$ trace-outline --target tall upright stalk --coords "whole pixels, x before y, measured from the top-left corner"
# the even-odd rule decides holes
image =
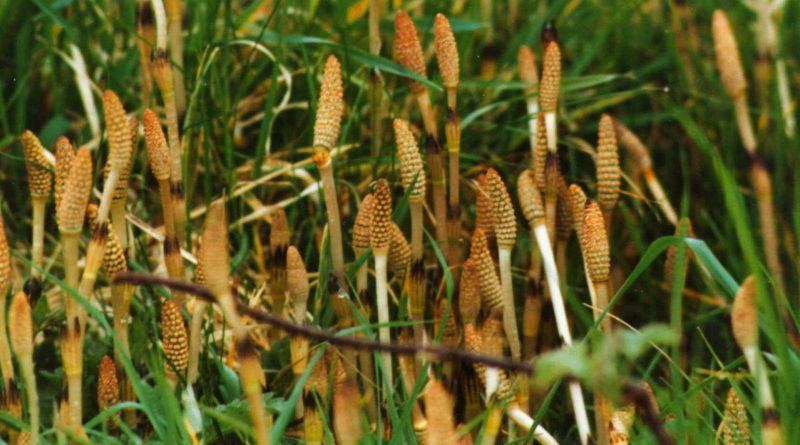
[[[376,286],[376,305],[378,313],[379,331],[379,338],[381,342],[387,343],[391,341],[389,323],[390,319],[389,312],[388,289],[387,272],[391,222],[390,218],[392,210],[392,199],[389,184],[385,179],[381,179],[377,182],[374,194],[375,200],[370,228],[370,242],[375,262]],[[393,376],[391,355],[384,351],[381,355],[383,366],[384,380],[389,388],[393,388]]]
[[[540,191],[534,187],[518,189],[520,205],[527,221],[532,227],[537,244],[541,253],[548,287],[555,316],[559,336],[566,347],[572,344],[572,339],[563,298],[559,282],[559,276],[545,221],[544,208]],[[582,392],[580,385],[577,381],[570,381],[569,390],[578,429],[582,444],[588,443],[591,433]],[[529,170],[522,174],[530,174]]]
[[[1,212],[0,215],[0,370],[2,381],[2,388],[9,389],[14,378],[14,370],[8,338],[8,332],[6,328],[6,305],[8,292],[12,282],[11,260],[9,247],[5,231],[5,226]]]
[[[529,85],[524,89],[526,104],[528,115],[530,146],[533,158],[535,159],[535,155],[537,142],[539,114],[539,99],[538,101],[539,76],[535,56],[531,48],[526,45],[521,45],[518,54],[518,66],[520,79]]]
[[[31,131],[25,131],[22,136],[23,147],[26,169],[27,169],[32,206],[32,264],[31,277],[39,279],[41,275],[39,269],[43,266],[44,246],[45,207],[52,187],[52,178],[47,159],[44,154],[44,150],[38,138]]]
[[[40,424],[39,400],[33,360],[34,341],[33,322],[31,312],[30,301],[24,292],[18,292],[12,301],[9,314],[9,335],[14,352],[17,357],[24,383],[28,402],[29,421],[31,431],[29,444],[38,445]]]
[[[747,83],[738,50],[736,40],[727,17],[723,11],[715,10],[712,21],[712,33],[714,40],[717,64],[725,90],[733,101],[741,139],[750,161],[750,177],[757,200],[767,266],[780,290],[784,291],[783,271],[779,255],[780,250],[776,227],[776,221],[772,199],[771,179],[768,169],[757,153],[757,142],[748,112],[747,99]]]
[[[183,54],[182,18],[183,12],[183,4],[182,0],[165,0],[167,19],[169,47],[169,52],[174,63],[178,68],[177,72],[174,76],[175,101],[178,114],[183,114],[186,107],[186,97],[184,77],[183,73],[185,68]]]

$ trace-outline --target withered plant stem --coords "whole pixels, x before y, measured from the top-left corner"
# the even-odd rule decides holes
[[[171,192],[169,181],[163,180],[159,180],[159,189],[161,198],[165,232],[163,248],[164,259],[168,274],[171,278],[183,278],[185,273],[183,260],[181,254],[181,241],[177,233],[175,225],[175,215],[173,211],[174,205],[173,200],[175,195]],[[179,307],[183,307],[185,303],[185,295],[180,292],[173,292],[173,299]]]
[[[182,0],[166,0],[165,3],[167,16],[169,48],[169,52],[175,64],[178,68],[173,76],[175,93],[176,106],[178,113],[183,113],[186,106],[186,97],[183,70],[184,66],[183,51],[182,22],[182,13],[183,9]]]
[[[327,213],[330,238],[330,250],[331,254],[333,271],[342,289],[348,289],[348,286],[345,273],[342,238],[341,222],[338,199],[336,192],[334,175],[331,157],[329,156],[326,162],[319,167]]]
[[[191,385],[196,382],[198,376],[200,347],[202,342],[202,328],[203,318],[208,307],[208,302],[198,299],[195,304],[190,325],[189,352],[189,356],[187,368],[187,380]]]

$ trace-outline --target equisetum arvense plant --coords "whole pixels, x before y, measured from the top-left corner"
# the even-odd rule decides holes
[[[779,256],[780,248],[776,228],[776,221],[773,203],[771,179],[768,168],[758,154],[757,149],[758,145],[748,111],[747,98],[747,82],[740,58],[736,40],[726,15],[722,10],[716,10],[713,15],[712,28],[717,64],[725,91],[731,98],[734,104],[737,122],[742,142],[749,158],[750,177],[756,197],[767,265],[776,282],[779,289],[784,290],[783,271]]]
[[[178,305],[173,300],[165,300],[162,302],[161,315],[161,323],[162,347],[165,359],[164,364],[165,373],[169,384],[173,390],[184,376],[188,363],[188,337],[185,324]]]
[[[0,212],[0,314],[6,314],[7,296],[12,283],[12,273],[11,260],[9,246],[5,231],[5,226],[2,215]],[[3,386],[8,392],[15,375],[13,366],[6,325],[6,318],[4,315],[0,317],[0,370]]]
[[[30,428],[30,444],[38,445],[40,423],[39,400],[33,360],[34,338],[34,330],[30,302],[27,295],[23,292],[18,292],[12,301],[9,312],[9,336],[11,345],[17,358],[27,397]]]
[[[731,320],[734,339],[742,350],[751,373],[756,380],[757,392],[762,413],[761,438],[762,443],[766,445],[782,445],[784,441],[779,414],[776,409],[773,395],[768,376],[767,365],[761,357],[759,349],[759,344],[757,294],[757,285],[755,277],[751,275],[743,281],[737,293],[731,308]]]
[[[382,343],[390,341],[388,289],[388,261],[392,204],[391,190],[388,181],[381,179],[377,182],[374,193],[375,202],[370,223],[370,243],[375,262],[376,288],[376,307],[378,312],[379,332],[379,338]],[[385,351],[381,356],[383,366],[384,380],[389,387],[393,387],[392,356]]]
[[[23,150],[28,178],[32,207],[32,264],[31,277],[38,279],[42,276],[39,269],[43,266],[44,248],[45,208],[52,186],[52,177],[49,167],[49,163],[45,154],[45,150],[38,138],[31,131],[26,131],[22,136]]]
[[[597,200],[603,213],[606,224],[606,231],[610,236],[612,214],[619,198],[620,190],[620,169],[617,142],[612,120],[608,114],[603,114],[599,123],[597,153],[596,158]]]
[[[541,111],[544,115],[544,122],[546,130],[548,150],[552,153],[557,152],[557,143],[558,139],[557,130],[557,112],[558,98],[560,93],[561,73],[561,54],[558,42],[554,40],[547,45],[544,51],[542,75],[539,86],[539,103]]]

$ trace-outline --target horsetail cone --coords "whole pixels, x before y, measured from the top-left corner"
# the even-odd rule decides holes
[[[731,309],[731,319],[733,335],[740,348],[744,349],[757,346],[758,341],[757,311],[756,294],[756,284],[754,276],[750,275],[742,283],[737,293]]]
[[[589,199],[586,203],[584,211],[583,220],[585,235],[585,241],[583,248],[590,277],[593,282],[605,282],[609,280],[610,272],[610,252],[609,243],[605,227],[605,221],[601,209],[595,200]]]
[[[563,176],[559,176],[558,191],[556,230],[557,238],[563,240],[569,238],[573,223],[573,217],[570,206],[569,199],[569,193]]]
[[[51,191],[52,181],[51,173],[48,167],[49,163],[47,158],[44,152],[45,150],[38,138],[29,129],[22,134],[23,151],[29,183],[30,193],[32,197],[47,197]]]
[[[2,213],[0,213],[0,300],[5,300],[9,288],[11,284],[12,276],[11,262],[9,246],[5,231]]]
[[[55,173],[54,184],[55,206],[58,209],[67,186],[67,182],[72,161],[76,154],[74,148],[67,137],[61,136],[56,140],[55,155]]]
[[[512,203],[505,184],[497,171],[490,168],[487,172],[490,193],[492,204],[492,213],[494,217],[494,222],[493,224],[498,244],[505,247],[512,247],[516,240],[516,221]]]
[[[455,428],[454,409],[453,401],[446,387],[438,379],[434,378],[428,383],[424,397],[425,401],[426,413],[428,417],[428,425],[426,443],[430,444],[445,445],[454,445],[458,442]]]
[[[523,82],[529,84],[525,89],[526,96],[527,95],[536,93],[539,82],[539,76],[536,64],[535,56],[530,47],[526,45],[521,45],[518,54],[518,66],[520,78]]]
[[[188,364],[188,337],[184,321],[179,308],[177,304],[171,300],[165,300],[162,305],[161,316],[162,344],[166,360],[164,365],[168,376],[176,377],[183,374]]]
[[[159,120],[156,114],[147,107],[143,113],[143,122],[145,142],[147,150],[149,165],[154,177],[159,181],[168,181],[170,177],[171,165],[171,160],[168,145]]]
[[[463,323],[475,323],[479,315],[481,303],[481,297],[478,270],[474,259],[468,259],[463,265],[462,273],[460,278],[459,287],[459,310]]]
[[[533,173],[531,168],[522,172],[517,183],[517,192],[520,205],[523,215],[531,228],[545,223],[545,217],[544,206],[542,200],[541,192],[534,183]]]
[[[537,117],[536,144],[534,152],[533,168],[534,166],[533,176],[539,189],[544,191],[546,179],[546,161],[548,153],[548,145],[547,132],[544,113],[540,113]]]
[[[72,162],[61,203],[57,210],[56,217],[60,231],[68,233],[75,233],[80,232],[83,226],[85,212],[89,199],[92,186],[92,166],[91,153],[87,147],[81,147],[77,152]]]
[[[453,89],[457,87],[459,80],[459,56],[456,41],[447,18],[444,14],[438,13],[435,18],[434,27],[434,40],[439,68],[441,74],[443,87]]]
[[[420,76],[427,79],[424,56],[421,44],[415,27],[412,21],[406,12],[401,10],[395,14],[395,37],[394,46],[395,58],[399,64]],[[424,90],[424,86],[416,81],[411,81],[411,91],[416,94]]]
[[[114,192],[112,196],[112,201],[124,201],[127,197],[129,181],[130,171],[133,159],[134,149],[138,135],[139,120],[132,116],[128,121],[128,127],[130,142],[130,149],[128,153],[128,157],[123,168],[121,169]],[[106,180],[111,169],[111,160],[110,157],[104,168],[104,181]]]
[[[295,307],[305,306],[309,298],[309,293],[310,289],[308,279],[307,270],[301,255],[295,246],[289,246],[287,250],[286,262],[287,274],[287,289]],[[296,320],[295,321],[300,322],[303,320]]]
[[[340,63],[335,55],[329,55],[324,68],[314,128],[314,135],[313,144],[315,151],[315,162],[319,166],[327,163],[328,157],[322,154],[316,155],[321,149],[327,151],[335,147],[338,139],[344,110],[343,88]]]
[[[108,238],[107,236],[104,255],[103,264],[106,273],[111,279],[119,272],[127,270],[127,261],[124,250],[116,233],[112,230],[109,224]]]
[[[619,197],[620,185],[620,169],[617,142],[612,119],[608,114],[603,114],[599,124],[597,155],[596,162],[598,197],[598,201],[602,209],[607,213],[614,208]]]
[[[394,271],[394,273],[404,276],[406,268],[407,268],[410,262],[412,254],[411,248],[402,231],[395,223],[391,222],[390,227],[390,240],[388,262],[390,269]]]
[[[725,405],[723,416],[718,428],[718,435],[722,435],[723,443],[733,445],[748,445],[752,443],[752,435],[749,424],[747,409],[742,401],[738,396],[735,389],[731,388],[728,392]]]
[[[557,103],[560,92],[561,74],[561,54],[559,46],[556,41],[552,41],[547,46],[544,53],[543,69],[540,83],[539,96],[539,100],[540,106],[543,112],[555,112],[557,108]]]
[[[559,180],[561,177],[560,167],[557,154],[553,153],[548,153],[545,162],[545,186],[542,190],[546,200],[556,200],[558,196],[558,190]]]
[[[8,316],[9,323],[8,327],[10,343],[14,352],[20,359],[32,357],[34,344],[33,341],[33,324],[29,299],[25,293],[20,290],[15,296],[11,304]]]
[[[282,208],[278,208],[272,215],[271,227],[269,241],[271,254],[274,256],[278,250],[286,250],[290,242],[291,232],[286,212]]]
[[[712,36],[713,36],[717,65],[720,72],[722,82],[727,94],[733,98],[737,98],[744,94],[747,87],[747,83],[738,49],[736,40],[727,16],[722,10],[716,10],[713,15],[712,22]]]
[[[411,188],[409,195],[409,201],[423,201],[425,195],[426,177],[418,146],[413,134],[407,121],[402,119],[394,119],[393,124],[395,138],[400,164],[403,187],[407,190]]]
[[[370,247],[370,224],[375,203],[374,194],[368,194],[363,198],[354,222],[353,237],[353,247],[356,252],[362,252]]]
[[[476,229],[482,229],[486,237],[494,236],[494,218],[492,214],[492,201],[490,195],[489,183],[487,175],[481,174],[478,179],[478,183],[479,187],[476,191],[476,221],[475,223]]]
[[[496,272],[494,264],[488,246],[487,240],[482,229],[476,229],[472,237],[470,251],[470,259],[474,262],[478,276],[478,280],[482,303],[482,307],[490,309],[501,307],[503,303],[503,293],[499,277]]]
[[[568,189],[569,204],[571,211],[572,219],[574,222],[577,235],[578,233],[579,243],[583,246],[584,241],[583,239],[584,235],[584,221],[583,216],[587,198],[582,188],[575,184],[571,184]]]
[[[108,408],[118,403],[119,385],[116,367],[112,358],[106,355],[101,360],[99,365],[97,399],[99,411],[102,412]]]
[[[104,110],[109,146],[109,162],[112,169],[118,169],[119,172],[123,172],[128,166],[130,162],[132,151],[130,125],[124,108],[118,96],[112,90],[105,90],[103,97]]]
[[[391,239],[391,224],[392,200],[390,188],[388,181],[384,179],[379,179],[374,192],[375,202],[370,223],[370,245],[375,253],[388,253]]]

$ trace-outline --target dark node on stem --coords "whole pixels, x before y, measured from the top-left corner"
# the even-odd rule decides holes
[[[459,119],[457,112],[453,109],[449,107],[447,109],[447,122],[453,124],[458,123]]]
[[[439,142],[434,136],[428,135],[426,142],[426,153],[430,155],[436,155],[441,154],[442,150],[441,144]]]
[[[97,225],[93,232],[92,237],[92,241],[98,241],[102,242],[107,238],[108,234],[108,222],[104,222]]]
[[[166,50],[159,48],[155,48],[151,53],[151,62],[167,62],[167,54]]]
[[[489,43],[482,51],[481,56],[482,62],[493,61],[497,60],[501,52],[499,47],[493,43]]]
[[[338,279],[332,272],[328,276],[328,292],[330,296],[334,297],[338,297],[340,286]]]
[[[153,27],[155,20],[154,15],[149,2],[145,1],[139,1],[137,11],[138,21],[141,27]]]
[[[246,337],[236,342],[236,350],[237,354],[240,359],[258,357],[258,351],[256,347],[249,337]]]
[[[780,424],[780,415],[774,407],[764,408],[762,411],[762,425],[767,426],[776,426]]]
[[[551,20],[546,23],[541,32],[540,38],[542,42],[542,46],[546,48],[551,42],[558,42],[558,34],[556,26],[554,21]]]
[[[178,181],[172,181],[170,184],[170,192],[173,197],[179,198],[183,198],[184,194],[184,191],[182,182]]]
[[[313,391],[305,391],[303,397],[304,406],[308,409],[316,409],[316,402],[315,397],[313,393]]]
[[[180,250],[180,245],[179,240],[175,237],[165,237],[163,244],[163,248],[165,256],[173,252]]]
[[[668,433],[665,428],[663,421],[659,416],[657,408],[652,404],[651,399],[645,387],[640,383],[629,383],[623,385],[622,391],[624,395],[630,402],[634,404],[639,412],[641,417],[644,422],[656,437],[659,445],[674,445],[675,441]]]
[[[34,278],[30,278],[24,283],[23,290],[26,295],[30,301],[31,307],[35,307],[38,300],[41,295],[42,289],[41,283],[38,279]]]
[[[448,221],[456,221],[460,218],[461,212],[461,208],[460,204],[455,206],[451,205],[447,205],[447,217]]]

